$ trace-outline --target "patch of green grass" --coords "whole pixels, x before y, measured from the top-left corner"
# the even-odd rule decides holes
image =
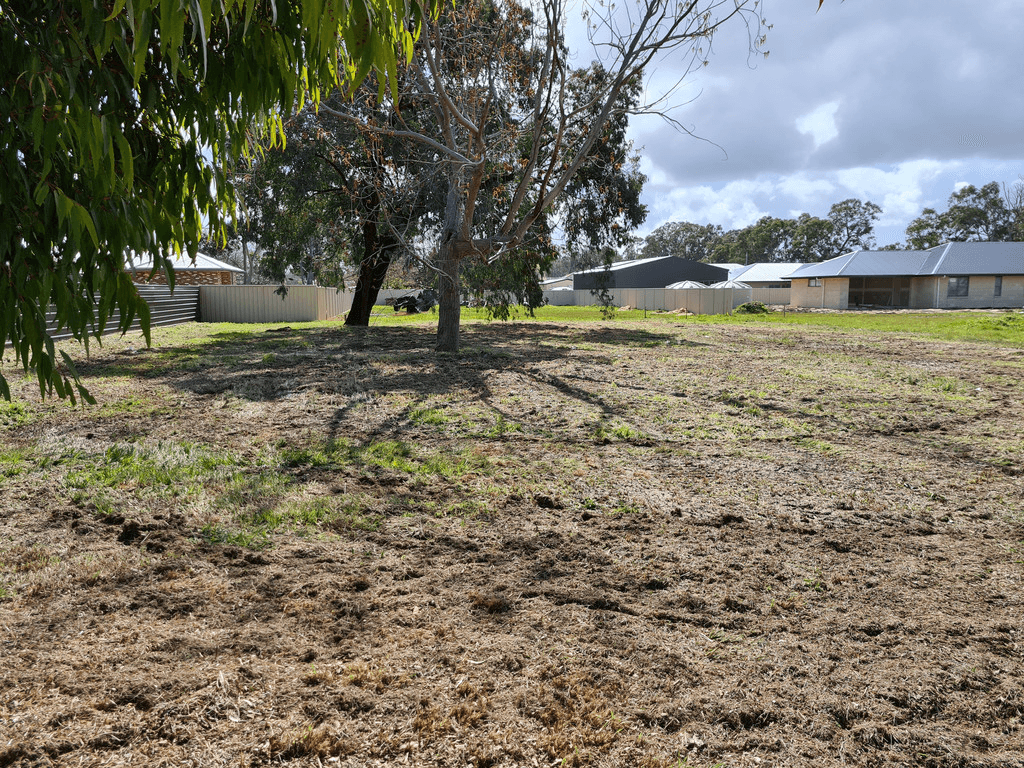
[[[793,437],[793,443],[799,447],[827,454],[836,453],[838,450],[835,445],[826,441],[808,437]]]
[[[950,393],[957,393],[961,388],[961,383],[955,379],[953,379],[946,377],[936,377],[928,380],[928,385],[943,392]]]
[[[30,423],[38,418],[33,409],[25,403],[17,401],[8,401],[0,400],[0,428],[13,430]]]
[[[910,334],[951,341],[985,342],[1024,348],[1024,315],[1018,312],[999,312],[992,314],[957,312],[895,313],[889,314],[848,311],[838,311],[833,313],[777,312],[765,315],[743,315],[667,316],[672,322],[684,324],[725,324],[754,323],[784,325],[814,326],[839,330],[888,332]],[[657,319],[667,319],[660,315]]]
[[[268,547],[271,543],[266,531],[262,529],[248,529],[250,530],[228,528],[219,524],[207,524],[200,530],[200,537],[209,544],[225,544],[254,549],[263,549]]]
[[[649,439],[646,434],[627,425],[610,426],[601,421],[594,430],[594,439],[601,441],[613,439],[628,442],[645,441]]]
[[[616,515],[637,515],[641,514],[642,510],[639,505],[632,502],[621,501],[613,508],[612,513]]]
[[[227,454],[218,454],[196,445],[185,443],[161,443],[151,445],[140,445],[128,443],[113,445],[100,456],[80,457],[76,464],[80,466],[68,472],[65,481],[69,487],[86,491],[102,488],[117,488],[127,486],[166,496],[175,497],[195,491],[199,484],[214,477],[237,464],[237,459]]]
[[[4,478],[8,478],[15,477],[27,471],[31,468],[32,464],[33,450],[26,448],[12,448],[10,449],[0,449],[0,482]]]
[[[367,464],[396,470],[409,473],[416,473],[417,467],[412,458],[412,448],[402,441],[383,441],[371,444],[359,450],[360,458]]]
[[[600,306],[547,306],[535,308],[533,315],[524,307],[513,307],[511,313],[511,322],[545,322],[549,323],[568,322],[599,322],[643,319],[645,314],[643,310],[619,310],[612,307],[608,317],[603,316]],[[391,307],[375,306],[371,318],[370,325],[409,325],[436,326],[437,321],[436,311],[411,315],[395,314]],[[489,316],[486,309],[462,307],[460,318],[462,323],[499,322]]]
[[[502,414],[499,413],[494,425],[486,432],[487,437],[498,438],[511,433],[517,433],[522,432],[522,426],[516,423],[507,421]]]
[[[409,418],[412,423],[422,425],[441,426],[447,423],[448,419],[444,412],[437,408],[416,408],[409,412]]]
[[[420,469],[421,473],[440,476],[451,479],[459,478],[471,472],[488,470],[489,464],[487,459],[471,450],[465,450],[457,454],[435,453],[423,457]]]
[[[353,462],[357,453],[347,441],[338,439],[331,439],[319,444],[299,447],[285,445],[278,445],[282,464],[287,467],[339,467]]]
[[[374,532],[380,529],[383,522],[383,516],[368,511],[359,500],[350,500],[341,505],[332,521],[332,528],[336,530],[354,530],[368,532]]]
[[[454,517],[464,520],[471,520],[486,514],[487,512],[487,507],[484,503],[474,500],[468,500],[448,505],[443,512],[435,512],[435,516],[440,517]]]
[[[246,510],[235,516],[235,520],[242,525],[244,529],[270,533],[283,529],[295,532],[304,532],[331,522],[337,517],[337,511],[330,498],[319,497],[275,504],[261,504],[250,510]]]

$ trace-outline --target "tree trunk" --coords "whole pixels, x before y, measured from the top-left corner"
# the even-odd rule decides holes
[[[345,326],[368,326],[370,315],[384,281],[392,259],[392,253],[398,248],[398,242],[392,237],[380,237],[375,221],[370,220],[363,223],[364,257],[360,264],[360,271],[351,308],[346,318]]]
[[[461,311],[458,273],[460,265],[460,259],[453,239],[442,242],[439,256],[440,278],[440,286],[438,306],[438,323],[436,351],[454,353],[459,350],[460,336],[460,317]]]

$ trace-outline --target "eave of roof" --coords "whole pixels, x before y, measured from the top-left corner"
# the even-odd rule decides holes
[[[242,273],[244,270],[222,261],[213,258],[203,253],[197,253],[194,263],[190,257],[184,254],[177,255],[171,258],[171,265],[175,271],[212,271]],[[129,265],[128,269],[140,272],[153,270],[153,259],[149,255],[135,258]]]

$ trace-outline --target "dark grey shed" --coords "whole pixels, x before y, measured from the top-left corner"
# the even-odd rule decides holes
[[[644,288],[663,288],[673,283],[685,280],[692,280],[708,284],[728,279],[728,270],[706,264],[672,256],[618,262],[607,268],[598,268],[576,273],[573,277],[573,289],[578,290],[598,290],[602,287],[609,289]]]

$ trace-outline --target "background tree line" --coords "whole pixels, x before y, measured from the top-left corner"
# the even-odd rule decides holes
[[[848,199],[833,205],[825,219],[804,213],[792,220],[765,216],[748,227],[726,231],[720,225],[673,221],[660,226],[644,239],[635,239],[626,251],[626,258],[651,258],[671,255],[708,263],[817,262],[831,259],[853,250],[875,248],[874,226],[883,210],[869,201]],[[924,250],[947,242],[970,241],[1024,241],[1024,182],[1023,178],[1010,185],[991,182],[981,187],[967,185],[951,194],[945,211],[926,208],[906,228],[906,242],[885,245],[881,250]],[[560,267],[570,267],[566,260],[558,263]]]

